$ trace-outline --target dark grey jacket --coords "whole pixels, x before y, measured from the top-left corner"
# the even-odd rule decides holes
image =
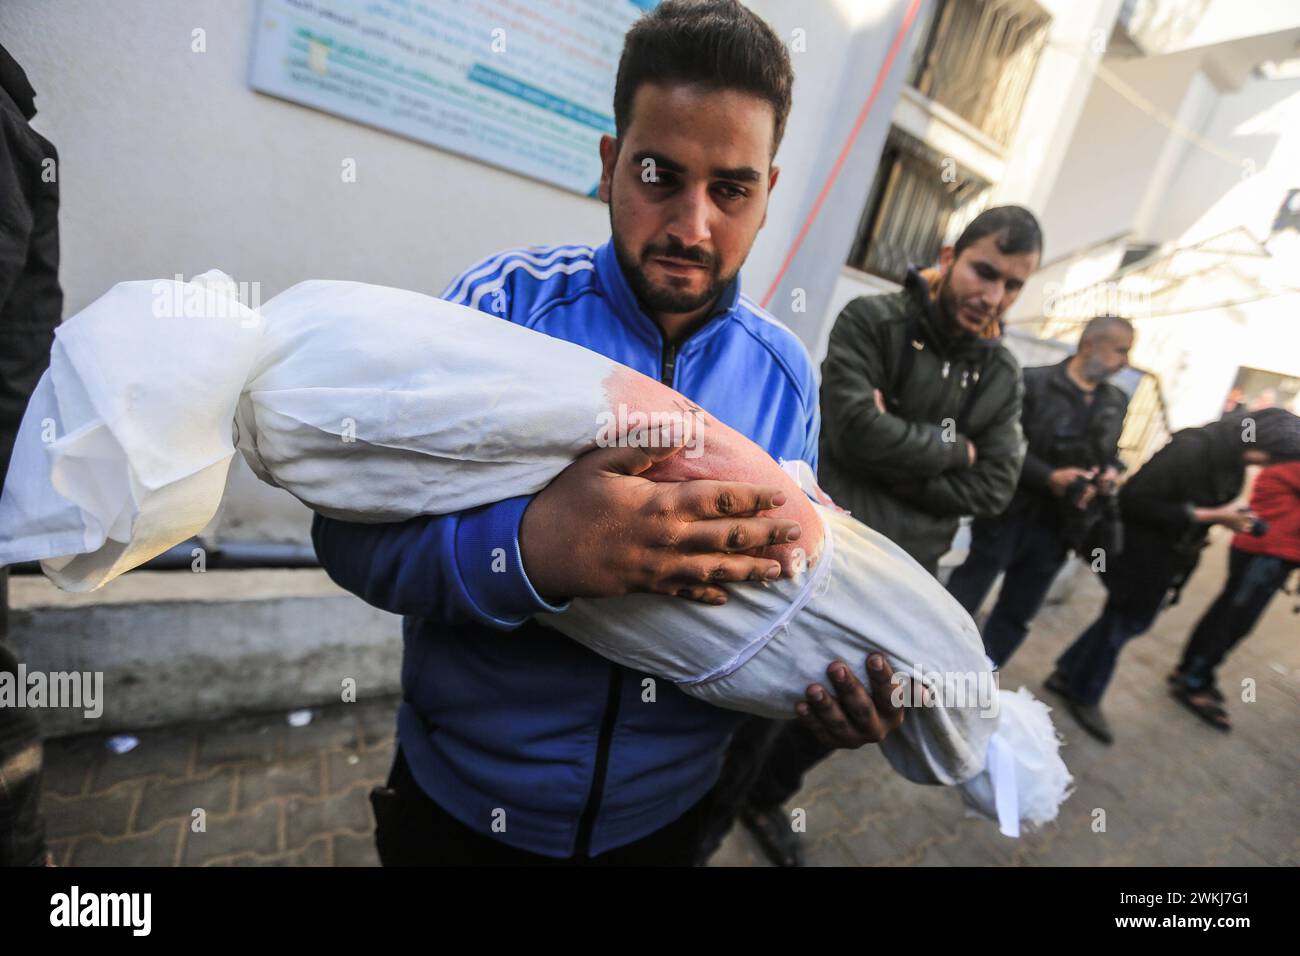
[[[27,123],[35,113],[34,94],[20,65],[0,46],[0,479],[5,473],[26,404],[48,362],[55,329],[61,318],[62,294],[57,277],[59,254],[57,217],[59,201],[56,150]]]
[[[849,303],[835,321],[822,369],[821,400],[822,420],[819,481],[834,499],[860,520],[894,540],[933,574],[949,546],[962,515],[993,516],[1005,510],[1015,490],[1025,451],[1020,421],[1023,388],[1019,365],[999,339],[956,339],[942,332],[926,281],[913,271],[899,293],[862,297]],[[969,438],[977,448],[977,463],[970,467],[964,438]],[[887,398],[887,412],[878,411],[873,394],[878,387]],[[903,358],[905,350],[913,350],[909,369]]]

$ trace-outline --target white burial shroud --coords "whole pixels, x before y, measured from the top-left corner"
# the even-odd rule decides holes
[[[1046,707],[1025,691],[999,692],[972,619],[929,574],[889,540],[834,508],[801,462],[779,466],[763,450],[671,389],[586,349],[459,306],[407,291],[350,282],[310,281],[294,286],[254,311],[239,303],[230,277],[211,271],[191,281],[123,282],[59,327],[49,367],[28,404],[0,501],[0,565],[39,560],[47,576],[66,590],[91,590],[199,532],[216,513],[236,448],[262,480],[285,489],[325,516],[380,523],[461,510],[538,491],[579,455],[606,440],[637,441],[610,425],[669,424],[687,448],[645,474],[658,481],[705,477],[784,485],[789,501],[774,513],[799,519],[804,532],[799,542],[767,549],[791,575],[773,583],[730,586],[730,602],[717,608],[652,594],[573,602],[567,612],[540,619],[612,661],[672,681],[684,692],[717,706],[785,718],[835,658],[859,667],[874,650],[915,683],[897,690],[911,705],[901,726],[881,746],[893,768],[914,782],[960,785],[967,803],[1009,832],[1053,819],[1071,784]],[[924,704],[916,682],[932,685]]]

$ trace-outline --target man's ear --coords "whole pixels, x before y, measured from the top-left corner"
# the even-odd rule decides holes
[[[939,254],[939,267],[941,274],[946,276],[952,265],[955,260],[954,251],[954,247],[950,245],[945,245],[941,247]]]
[[[770,196],[778,180],[780,172],[780,167],[772,166],[769,173],[768,192],[768,199],[770,204]],[[759,227],[760,231],[765,226],[767,219],[768,205],[765,205],[764,210],[763,217]]]
[[[602,171],[597,193],[599,199],[608,204],[610,200],[612,179],[614,175],[619,149],[618,140],[606,134],[601,137],[599,145],[599,150],[602,166]]]

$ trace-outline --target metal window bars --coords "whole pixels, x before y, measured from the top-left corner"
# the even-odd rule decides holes
[[[911,83],[925,97],[945,106],[998,143],[1008,145],[1013,134],[1052,19],[1030,0],[938,0],[926,35],[913,60]]]
[[[895,127],[889,134],[854,248],[850,251],[849,265],[895,281],[902,281],[910,264],[926,266],[935,262],[939,251],[954,221],[968,221],[987,201],[989,184],[956,165],[944,166],[944,157]]]

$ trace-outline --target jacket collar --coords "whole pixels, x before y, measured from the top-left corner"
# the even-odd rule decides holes
[[[1063,390],[1073,397],[1079,397],[1087,394],[1070,377],[1067,370],[1069,361],[1074,357],[1071,355],[1055,365],[1050,381],[1051,385]],[[1122,390],[1108,379],[1098,383],[1092,393],[1093,397],[1093,403],[1098,405],[1110,401],[1115,394],[1123,395]]]
[[[1072,355],[1057,363],[1052,374],[1051,383],[1054,387],[1060,388],[1072,397],[1079,397],[1086,393],[1071,379],[1068,373],[1068,365],[1074,355]],[[1094,391],[1094,396],[1100,395],[1101,382]]]
[[[664,340],[660,327],[642,308],[628,282],[619,263],[612,238],[597,249],[594,256],[596,276],[616,316],[657,350],[663,346]],[[705,322],[680,345],[679,352],[695,347],[714,334],[725,324],[725,320],[740,308],[740,286],[741,278],[739,274],[722,293]]]
[[[34,103],[35,94],[24,71],[4,47],[0,45],[0,88],[6,92],[26,119],[30,121],[36,114]]]

